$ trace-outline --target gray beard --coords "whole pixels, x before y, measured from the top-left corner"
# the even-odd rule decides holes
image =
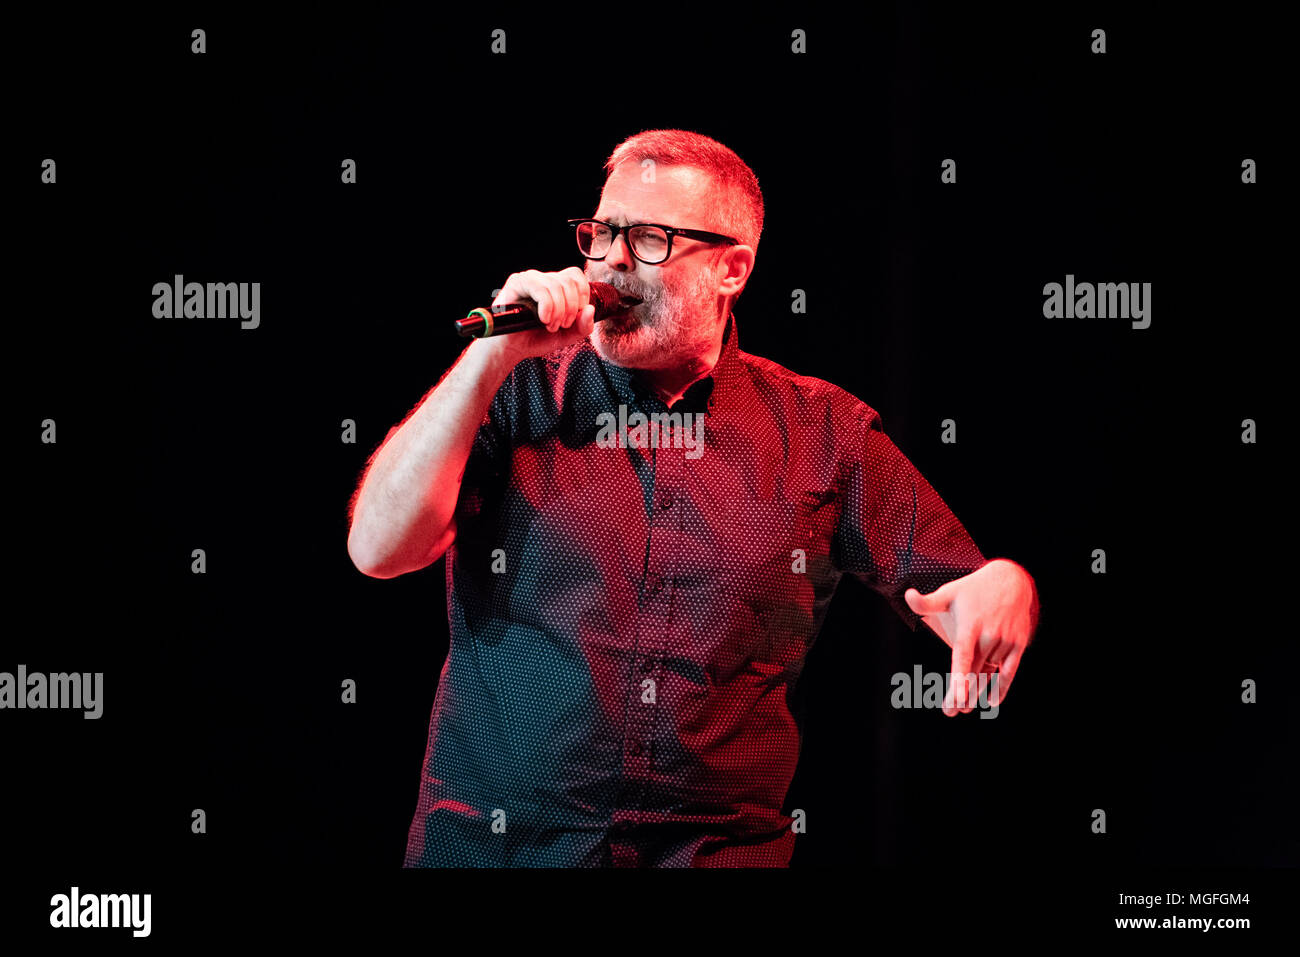
[[[717,304],[714,275],[707,270],[698,274],[684,290],[677,292],[664,286],[654,289],[621,273],[594,271],[588,268],[588,280],[607,282],[626,294],[640,297],[644,301],[626,316],[608,319],[596,324],[591,335],[591,340],[598,353],[606,360],[627,368],[671,368],[709,349],[716,334],[717,317],[712,314]]]

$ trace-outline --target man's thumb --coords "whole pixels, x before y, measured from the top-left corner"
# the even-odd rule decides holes
[[[923,595],[915,588],[908,588],[904,595],[905,600],[910,609],[918,615],[925,615],[939,613],[945,611],[950,603],[942,587],[927,595]]]

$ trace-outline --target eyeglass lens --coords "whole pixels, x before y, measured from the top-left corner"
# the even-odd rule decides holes
[[[625,237],[630,244],[634,255],[649,263],[659,262],[665,258],[668,245],[668,235],[661,228],[653,226],[634,226],[624,231]],[[576,231],[579,248],[584,256],[601,257],[607,254],[612,244],[613,229],[599,223],[582,223],[577,226]]]

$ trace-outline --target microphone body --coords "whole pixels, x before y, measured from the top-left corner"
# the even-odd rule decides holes
[[[466,317],[455,322],[456,330],[461,337],[483,338],[545,327],[537,315],[535,304],[529,301],[472,309]],[[624,312],[643,301],[637,297],[625,296],[612,285],[600,282],[589,282],[590,302],[595,308],[594,322],[598,322]]]

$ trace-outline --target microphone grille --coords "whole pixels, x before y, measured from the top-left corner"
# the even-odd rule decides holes
[[[590,302],[596,306],[597,314],[615,309],[621,301],[621,293],[611,284],[600,282],[590,282],[589,287],[589,294]]]

